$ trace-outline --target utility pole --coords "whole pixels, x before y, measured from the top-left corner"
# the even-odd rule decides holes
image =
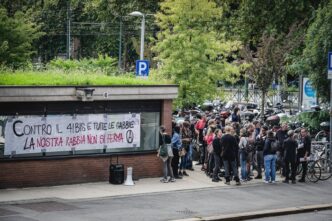
[[[70,59],[71,57],[71,35],[70,33],[71,29],[70,25],[71,27],[71,13],[70,4],[70,0],[67,0],[67,43],[66,47],[67,53],[67,59]]]

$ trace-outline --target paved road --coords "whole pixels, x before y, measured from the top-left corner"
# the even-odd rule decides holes
[[[29,201],[10,204],[0,204],[0,221],[35,221],[39,220],[56,221],[60,220],[63,221],[91,221],[114,220],[118,221],[145,220],[168,220],[195,217],[201,217],[242,212],[290,207],[291,206],[301,206],[317,204],[332,203],[332,181],[327,181],[314,184],[310,183],[293,185],[280,183],[274,184],[258,184],[253,186],[212,188],[196,190],[176,191],[164,193],[159,193],[131,196],[102,198],[87,200],[74,200],[69,201],[61,200],[49,200],[42,202]]]

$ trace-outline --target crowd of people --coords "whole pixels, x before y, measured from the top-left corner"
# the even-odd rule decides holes
[[[231,181],[235,181],[236,185],[241,185],[241,182],[247,182],[253,179],[260,179],[267,183],[276,183],[276,171],[280,170],[284,183],[296,184],[296,173],[298,165],[301,164],[302,168],[301,178],[297,182],[305,182],[307,170],[307,159],[310,155],[311,145],[310,137],[306,128],[302,128],[300,134],[296,134],[293,130],[289,130],[287,124],[270,128],[262,122],[256,121],[250,123],[242,124],[238,108],[235,108],[229,120],[224,119],[218,115],[210,113],[199,115],[193,120],[189,116],[185,116],[184,121],[180,123],[173,122],[171,135],[167,134],[164,126],[160,126],[160,146],[167,145],[171,148],[170,153],[165,157],[161,157],[164,163],[163,171],[164,175],[161,181],[165,183],[175,181],[189,175],[186,170],[193,170],[193,161],[194,157],[198,161],[195,165],[201,165],[201,169],[214,182],[218,182],[225,178],[225,184],[229,185]]]

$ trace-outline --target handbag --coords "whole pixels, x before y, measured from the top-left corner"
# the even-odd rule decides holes
[[[167,148],[168,155],[169,157],[173,157],[173,155],[174,157],[172,148],[171,144],[166,144]]]
[[[211,154],[213,151],[213,147],[212,143],[208,145],[207,148],[208,153]]]
[[[183,147],[179,152],[179,156],[181,157],[186,155],[186,151]]]

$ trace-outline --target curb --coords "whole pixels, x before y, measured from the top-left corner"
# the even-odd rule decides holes
[[[322,204],[305,206],[293,207],[277,209],[259,211],[238,213],[223,215],[212,216],[208,217],[194,218],[183,219],[171,220],[174,221],[235,221],[251,219],[268,217],[275,216],[279,216],[286,215],[303,213],[315,211],[320,210],[327,210],[332,209],[332,203],[328,203],[330,204]]]

